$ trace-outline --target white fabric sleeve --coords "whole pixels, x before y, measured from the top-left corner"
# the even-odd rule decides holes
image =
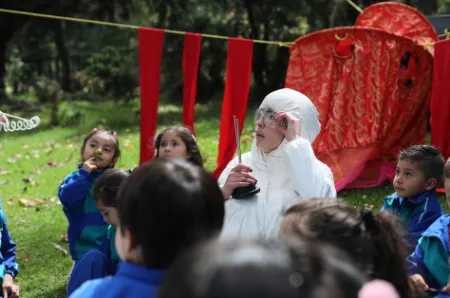
[[[328,166],[327,166],[317,159],[314,153],[310,142],[301,137],[297,139],[286,143],[285,151],[288,161],[288,167],[294,187],[300,196],[304,198],[321,197],[327,197],[336,198],[336,193],[334,182],[333,175]]]

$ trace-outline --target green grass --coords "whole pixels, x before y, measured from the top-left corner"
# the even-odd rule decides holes
[[[117,130],[123,152],[123,156],[118,163],[118,167],[129,168],[137,165],[139,158],[139,135],[137,115],[137,102],[126,104],[107,103],[91,104],[81,102],[72,105],[66,104],[62,108],[66,111],[80,111],[82,116],[76,126],[72,127],[51,129],[46,125],[48,121],[46,111],[41,114],[43,122],[40,128],[30,132],[18,133],[10,133],[0,132],[0,195],[3,199],[3,207],[6,213],[10,230],[17,245],[18,259],[21,269],[17,280],[21,287],[21,297],[26,298],[45,297],[65,297],[65,286],[72,262],[69,256],[56,249],[54,243],[67,249],[67,244],[60,240],[67,230],[67,222],[56,195],[57,189],[61,181],[67,174],[75,169],[80,160],[81,139],[94,127],[107,126]],[[217,152],[220,110],[220,104],[197,106],[196,115],[196,125],[197,139],[206,161],[206,168],[212,171],[215,166]],[[377,188],[365,190],[346,190],[339,194],[357,206],[366,206],[378,208],[384,196],[392,192],[392,188],[388,183]],[[161,104],[158,121],[161,126],[176,125],[181,123],[181,105]],[[254,110],[249,110],[242,139],[243,151],[250,150],[253,126],[252,115]],[[23,207],[23,199],[40,204],[30,207]]]

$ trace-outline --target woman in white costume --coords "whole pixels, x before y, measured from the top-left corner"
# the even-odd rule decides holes
[[[256,129],[251,151],[242,155],[242,162],[240,166],[237,158],[231,161],[221,175],[219,181],[226,200],[225,205],[226,213],[222,237],[243,237],[276,238],[279,226],[283,212],[291,206],[302,200],[314,197],[325,197],[336,198],[336,192],[332,173],[328,166],[321,162],[315,157],[311,144],[320,132],[320,123],[318,117],[318,111],[308,97],[299,92],[285,88],[273,92],[266,96],[256,113],[255,118]],[[232,192],[238,187],[244,187],[257,182],[260,192],[250,198],[238,200],[231,198]]]

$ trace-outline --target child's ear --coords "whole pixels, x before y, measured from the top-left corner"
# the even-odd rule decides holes
[[[118,160],[117,158],[114,158],[112,161],[110,166],[113,167],[115,166]]]
[[[427,183],[426,190],[431,190],[436,188],[437,186],[437,179],[433,178],[432,178],[428,180]]]
[[[139,246],[139,245],[136,240],[133,234],[127,230],[127,235],[129,246],[130,251],[137,249]]]

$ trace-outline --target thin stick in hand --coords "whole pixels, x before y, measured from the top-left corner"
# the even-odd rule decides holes
[[[236,116],[233,116],[234,120],[235,135],[237,148],[238,158],[239,164],[243,163],[242,162],[241,154],[240,141],[239,128],[239,124],[238,120]]]

